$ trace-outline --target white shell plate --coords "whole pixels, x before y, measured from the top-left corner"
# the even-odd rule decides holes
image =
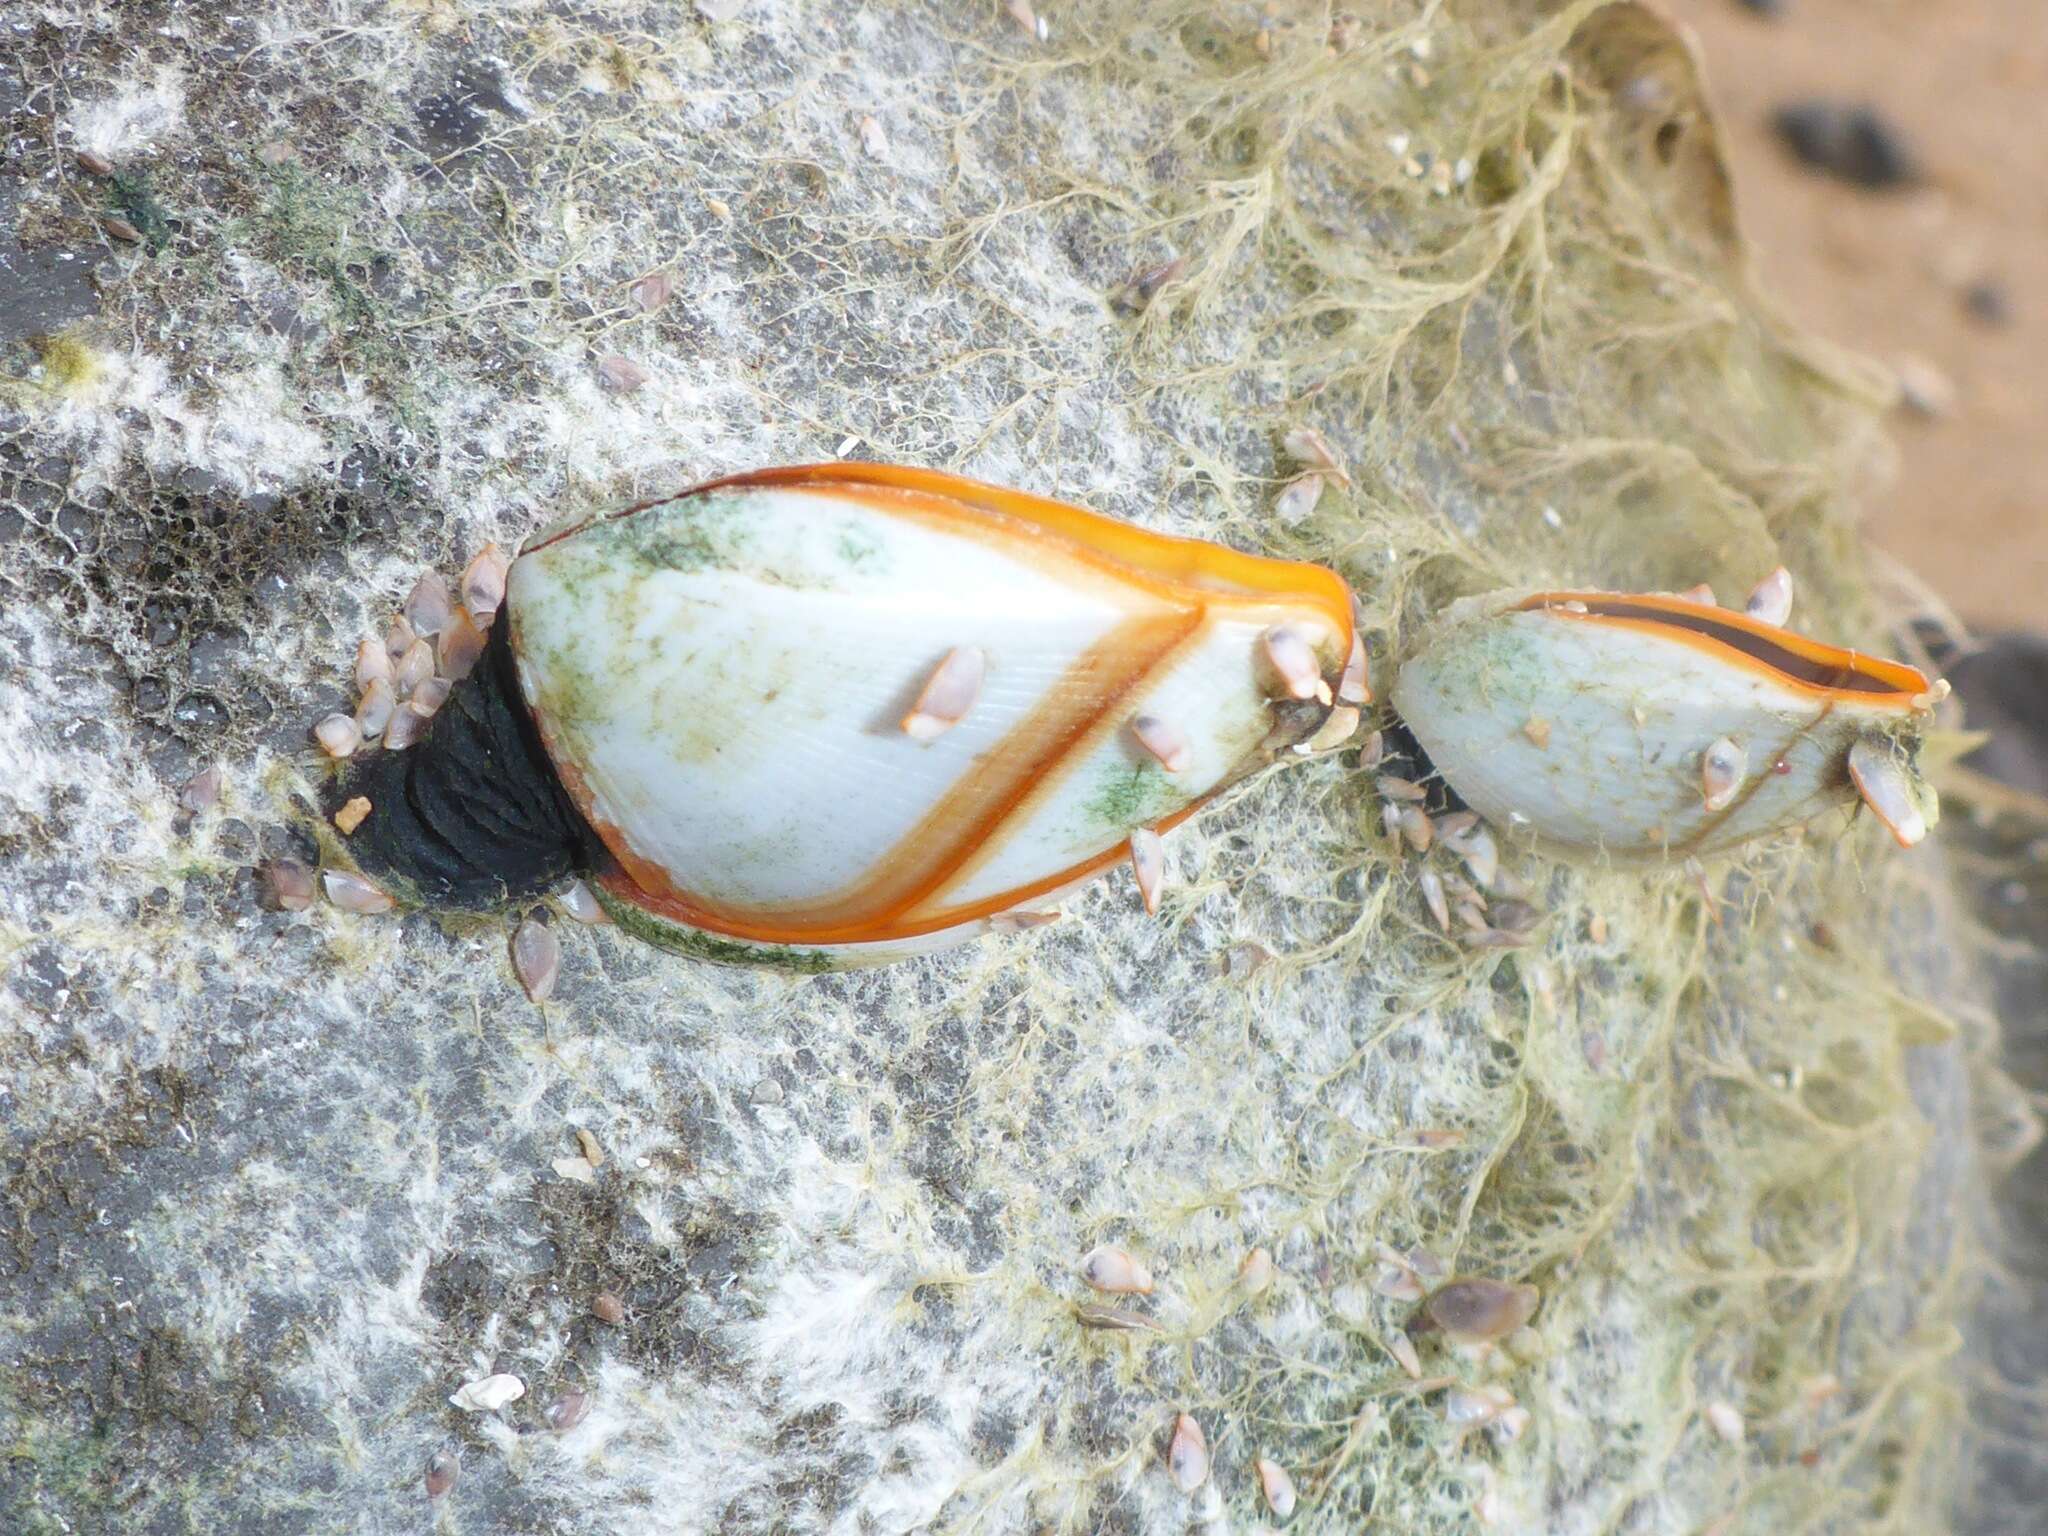
[[[1824,699],[1680,638],[1546,609],[1512,611],[1512,601],[1495,598],[1461,602],[1402,668],[1391,694],[1395,705],[1444,778],[1473,809],[1511,831],[1524,828],[1557,848],[1630,857],[1710,851],[1798,822],[1856,798],[1845,759],[1860,736],[1917,730],[1917,722],[1896,694]],[[1741,750],[1745,775],[1724,810],[1706,809],[1701,756],[1723,736]],[[1526,727],[1532,719],[1548,722],[1547,744],[1539,747]]]
[[[861,923],[885,922],[891,955],[963,918],[972,932],[987,914],[1060,873],[1120,847],[1133,827],[1158,824],[1217,787],[1261,744],[1270,716],[1253,655],[1262,630],[1279,620],[1309,624],[1339,662],[1351,638],[1280,600],[1190,603],[1144,589],[1045,538],[991,537],[984,525],[896,512],[885,492],[744,486],[697,493],[546,538],[512,565],[507,592],[521,682],[563,776],[606,841],[657,869],[725,934],[795,944],[862,943]],[[904,732],[903,720],[938,664],[957,646],[980,647],[987,669],[978,697],[959,722],[926,743]],[[1140,711],[1174,723],[1192,750],[1186,770],[1169,775],[1127,728]]]

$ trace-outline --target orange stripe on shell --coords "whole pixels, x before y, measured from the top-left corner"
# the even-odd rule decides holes
[[[1594,591],[1552,591],[1537,593],[1514,604],[1514,611],[1543,611],[1559,619],[1635,630],[1683,643],[1817,699],[1831,701],[1852,700],[1866,706],[1910,710],[1932,685],[1915,667],[1826,644],[1738,612],[1661,594],[1628,594]],[[1801,678],[1737,646],[1681,623],[1658,621],[1657,612],[1745,634],[1822,669],[1861,676],[1884,685],[1885,691],[1832,687]],[[1592,612],[1601,603],[1625,603],[1632,608],[1651,610],[1651,617]],[[1577,612],[1565,606],[1570,603],[1586,604],[1589,611]]]
[[[1050,539],[1070,558],[1185,603],[1189,587],[1212,601],[1255,609],[1284,603],[1291,608],[1312,607],[1326,620],[1336,641],[1336,665],[1348,656],[1353,624],[1349,589],[1341,578],[1325,567],[1244,553],[1204,541],[1155,532],[1058,501],[940,471],[889,465],[844,462],[765,469],[711,480],[673,496],[598,515],[552,533],[522,551],[522,555],[542,550],[591,526],[719,490],[784,488],[843,494],[875,504],[885,498],[891,510],[937,521],[956,533],[978,529],[975,520],[960,517],[961,507],[980,515],[980,524],[1012,548]]]

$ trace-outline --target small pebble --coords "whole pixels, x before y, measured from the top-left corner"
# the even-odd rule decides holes
[[[352,834],[368,816],[372,809],[372,801],[366,796],[355,796],[348,800],[334,815],[334,824],[345,835]]]
[[[1953,410],[1956,400],[1956,387],[1946,373],[1926,358],[1910,354],[1899,357],[1893,370],[1899,386],[1901,403],[1915,415],[1929,419],[1944,417]]]
[[[600,1320],[609,1325],[617,1325],[623,1323],[625,1311],[622,1299],[615,1294],[607,1291],[598,1293],[591,1303],[591,1312]]]
[[[423,682],[415,689],[409,702],[413,708],[431,715],[437,712],[445,703],[451,691],[451,683],[446,677],[432,677]]]
[[[115,169],[113,163],[105,157],[91,150],[79,150],[76,155],[76,161],[80,168],[91,175],[101,177],[111,176]]]
[[[1866,190],[1891,190],[1912,185],[1922,179],[1918,166],[1900,131],[1871,106],[1815,99],[1783,105],[1772,115],[1771,126],[1780,140],[1804,165]]]
[[[139,243],[143,238],[141,232],[128,221],[115,216],[107,216],[102,219],[102,227],[109,236],[124,243]]]
[[[1975,320],[1987,326],[1998,328],[2006,327],[2012,322],[2013,314],[2009,293],[2003,284],[1993,279],[1985,278],[1971,283],[1963,290],[1962,301],[1966,312]]]

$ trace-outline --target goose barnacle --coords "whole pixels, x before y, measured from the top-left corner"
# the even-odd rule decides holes
[[[366,871],[398,899],[474,909],[535,896],[575,874],[627,932],[688,955],[828,970],[934,950],[1048,911],[1065,891],[1131,858],[1148,910],[1156,908],[1166,860],[1158,838],[1227,786],[1285,750],[1326,750],[1355,729],[1368,694],[1350,592],[1332,571],[1142,530],[1065,504],[932,471],[842,463],[743,474],[638,507],[572,519],[533,537],[503,571],[480,555],[461,579],[459,608],[440,579],[421,579],[384,639],[390,668],[361,667],[360,734],[409,751],[356,752],[331,793],[368,796],[376,807],[349,846]],[[435,644],[451,691],[432,711]]]
[[[1780,569],[1764,580],[1742,613],[1684,596],[1583,591],[1510,591],[1452,603],[1399,670],[1393,703],[1446,782],[1471,809],[1558,852],[1637,860],[1723,850],[1862,798],[1905,846],[1918,841],[1937,818],[1937,800],[1914,769],[1919,744],[1946,689],[1909,665],[1818,642],[1772,622],[1791,610],[1791,578]],[[1470,835],[1455,844],[1482,885],[1492,885],[1493,848],[1473,849]],[[1547,724],[1538,741],[1526,728],[1533,717]]]
[[[1092,1287],[1103,1292],[1121,1294],[1150,1294],[1155,1283],[1149,1268],[1124,1250],[1106,1244],[1096,1248],[1083,1258],[1080,1268],[1081,1277]]]

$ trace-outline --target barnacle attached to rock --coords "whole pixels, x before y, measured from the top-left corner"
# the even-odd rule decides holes
[[[1780,571],[1765,580],[1742,613],[1671,595],[1572,591],[1500,592],[1453,603],[1401,668],[1392,692],[1395,705],[1444,778],[1475,811],[1560,853],[1638,860],[1721,851],[1862,797],[1908,847],[1936,821],[1937,802],[1913,768],[1919,742],[1947,688],[1909,666],[1814,641],[1758,616],[1790,612],[1791,580]],[[1525,728],[1532,717],[1547,722],[1539,742]]]
[[[1082,1278],[1092,1287],[1103,1292],[1149,1294],[1154,1287],[1154,1279],[1148,1267],[1124,1250],[1113,1246],[1105,1245],[1092,1250],[1084,1259],[1080,1267]]]
[[[534,538],[499,580],[494,561],[471,562],[457,608],[439,579],[415,585],[387,641],[403,644],[389,673],[371,659],[357,716],[323,723],[323,739],[381,735],[386,751],[358,760],[337,788],[376,805],[352,851],[391,888],[426,903],[480,907],[536,893],[576,872],[629,932],[689,955],[827,969],[942,948],[1044,906],[1128,854],[1147,910],[1156,912],[1165,876],[1163,833],[1277,750],[1341,745],[1369,694],[1349,591],[1330,571],[1147,532],[1070,506],[933,472],[844,463],[736,476],[663,501],[565,523]]]

